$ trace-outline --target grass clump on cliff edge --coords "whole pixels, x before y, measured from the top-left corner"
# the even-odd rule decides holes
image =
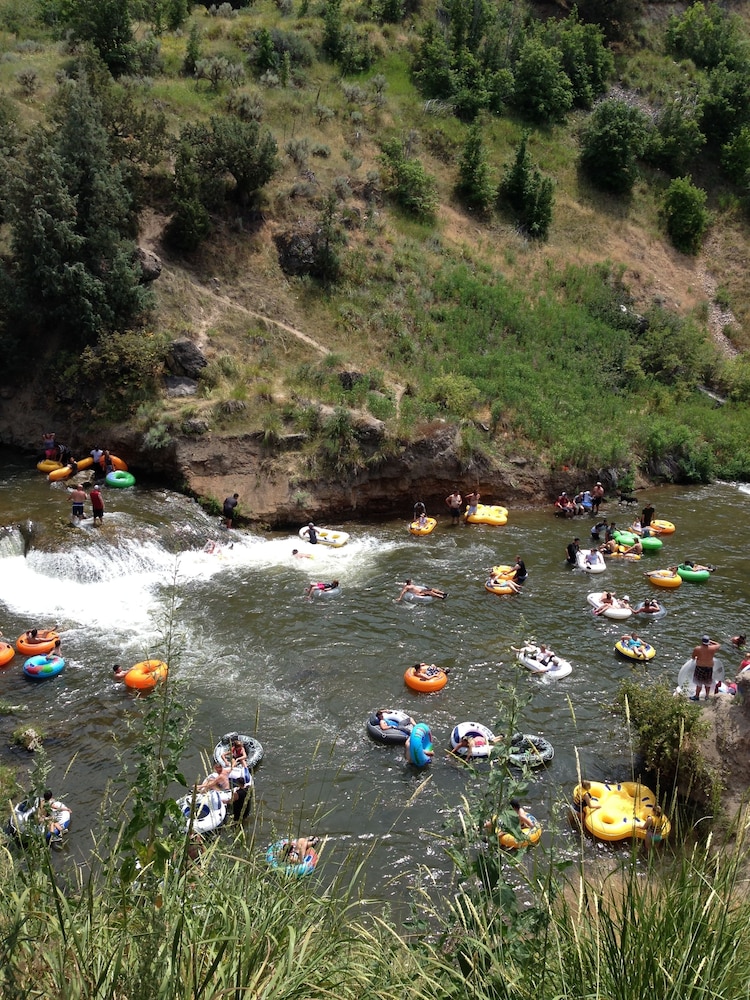
[[[721,792],[720,778],[707,765],[701,753],[701,740],[710,729],[698,705],[683,697],[675,697],[674,689],[664,680],[646,686],[633,680],[622,680],[614,705],[615,709],[633,730],[636,750],[642,755],[646,769],[657,776],[661,788],[676,787],[679,781],[681,787],[694,788],[714,805],[718,804]]]

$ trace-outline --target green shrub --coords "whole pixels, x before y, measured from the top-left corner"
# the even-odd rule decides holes
[[[694,255],[698,253],[704,235],[709,224],[709,214],[705,206],[707,198],[706,192],[693,185],[689,177],[675,178],[669,186],[664,200],[663,209],[668,233],[674,246],[683,253]]]
[[[722,146],[721,155],[721,165],[728,177],[736,184],[746,186],[750,177],[750,126],[745,125],[732,135],[729,141]]]
[[[384,168],[384,188],[405,211],[421,219],[429,219],[433,217],[437,204],[436,182],[432,176],[428,174],[420,160],[408,156],[401,141],[396,138],[382,142],[382,153],[380,160]]]
[[[437,404],[438,408],[454,416],[465,417],[471,416],[480,398],[480,392],[470,379],[464,376],[453,373],[446,373],[431,380],[425,393],[425,397],[428,401]]]
[[[706,143],[706,139],[701,130],[702,107],[696,95],[685,93],[679,95],[667,103],[656,116],[654,126],[649,135],[644,157],[649,162],[662,167],[673,174],[684,171],[695,158]]]
[[[735,15],[726,11],[717,3],[710,3],[707,8],[702,2],[696,2],[681,15],[673,15],[668,23],[665,40],[668,51],[681,58],[689,59],[699,67],[713,69],[722,64],[730,66],[743,57],[743,47],[741,23]]]
[[[600,188],[618,194],[629,194],[635,181],[637,160],[645,151],[648,133],[648,121],[643,112],[618,99],[608,99],[599,104],[592,113],[584,129],[582,137],[581,164],[591,183]]]
[[[621,682],[613,707],[624,718],[634,734],[636,747],[643,756],[646,768],[658,776],[660,784],[670,787],[681,775],[712,799],[718,777],[712,774],[701,754],[699,741],[709,730],[708,724],[704,722],[700,708],[686,698],[675,697],[672,685],[664,681],[646,685],[639,681],[627,679]]]
[[[117,419],[132,414],[141,401],[155,398],[160,390],[160,379],[164,369],[164,362],[168,341],[167,335],[141,331],[102,335],[94,347],[86,347],[80,357],[79,371],[82,382],[81,388],[97,394],[99,403],[111,418]]]
[[[514,69],[513,105],[525,116],[535,122],[550,123],[563,120],[573,104],[573,87],[563,68],[562,52],[555,47],[547,47],[541,39],[533,37],[524,42]]]

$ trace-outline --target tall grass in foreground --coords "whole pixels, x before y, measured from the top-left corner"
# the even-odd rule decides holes
[[[484,829],[488,818],[507,831],[514,816],[508,800],[524,794],[529,776],[509,767],[510,737],[517,727],[522,701],[514,690],[504,692],[497,731],[508,737],[493,748],[493,767],[468,769],[467,797],[443,843],[455,867],[456,885],[437,900],[413,892],[414,918],[408,931],[395,925],[385,903],[361,898],[363,859],[352,853],[336,868],[324,861],[312,876],[300,879],[269,869],[254,827],[227,827],[198,854],[171,797],[188,722],[178,699],[178,682],[169,682],[144,709],[141,755],[136,784],[118,801],[113,794],[101,834],[94,834],[91,857],[85,866],[68,865],[65,854],[52,855],[42,840],[31,840],[22,851],[0,848],[0,996],[5,1000],[198,1000],[533,1000],[606,998],[610,1000],[748,998],[750,951],[742,946],[749,915],[744,865],[745,829],[739,829],[734,846],[717,852],[711,843],[674,857],[668,844],[649,855],[637,842],[631,850],[598,851],[582,835],[577,866],[567,857],[540,846],[528,852],[507,853]]]

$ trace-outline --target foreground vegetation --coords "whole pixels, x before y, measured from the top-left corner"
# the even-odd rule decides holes
[[[448,899],[412,891],[413,918],[398,926],[380,901],[363,899],[359,889],[364,859],[350,856],[331,877],[324,860],[315,876],[303,880],[267,870],[254,828],[226,830],[195,856],[195,843],[178,823],[170,790],[183,780],[178,764],[192,725],[177,699],[178,691],[171,681],[165,691],[150,700],[138,725],[138,764],[110,791],[87,865],[70,865],[35,839],[0,852],[4,891],[0,899],[0,983],[4,997],[111,998],[115,1000],[239,997],[289,998],[336,997],[511,998],[604,996],[629,1000],[646,995],[697,1000],[708,993],[729,1000],[745,997],[750,966],[747,950],[737,946],[748,923],[741,833],[733,849],[716,853],[709,843],[679,851],[614,853],[605,860],[581,838],[578,860],[560,859],[541,845],[526,856],[504,852],[478,834],[491,815],[503,826],[512,822],[511,797],[525,794],[524,778],[508,768],[509,740],[496,748],[493,768],[467,772],[467,798],[440,838],[455,867],[455,883]],[[497,731],[513,733],[519,706],[507,695]],[[675,812],[675,843],[691,843],[690,831]],[[48,766],[41,754],[32,780],[40,787],[48,780]]]
[[[144,429],[144,447],[162,448],[176,435],[259,428],[271,448],[289,431],[303,436],[299,465],[306,474],[347,474],[382,459],[441,419],[458,426],[463,460],[515,452],[555,466],[639,467],[671,479],[749,478],[748,411],[750,389],[746,195],[750,173],[750,62],[747,27],[740,17],[701,3],[668,20],[657,5],[582,1],[577,12],[542,21],[532,6],[486,0],[469,20],[461,3],[428,4],[291,0],[191,8],[183,2],[0,0],[0,237],[0,357],[9,373],[23,368],[29,343],[49,358],[40,373],[67,412],[103,423],[126,418]],[[202,335],[209,359],[195,400],[165,405],[159,394],[167,343],[185,331]],[[154,242],[168,257],[170,281],[146,286],[133,255],[135,232],[144,219],[159,220]],[[736,354],[720,352],[706,332],[709,314],[718,304],[735,318],[717,333]],[[376,448],[361,427],[362,412],[383,422]],[[708,300],[691,256],[716,275]],[[660,288],[661,267],[682,284],[668,295]],[[278,318],[318,342],[318,349],[275,323]],[[219,305],[206,288],[209,277],[224,290]]]

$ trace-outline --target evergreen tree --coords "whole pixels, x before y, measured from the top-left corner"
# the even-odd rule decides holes
[[[38,130],[29,142],[13,185],[12,242],[13,255],[12,266],[20,324],[27,329],[42,327],[60,330],[73,344],[93,343],[101,332],[125,327],[148,305],[149,293],[139,284],[140,274],[134,259],[135,245],[127,235],[131,226],[130,197],[118,166],[112,163],[110,148],[99,105],[83,76],[78,82],[71,82],[64,92],[57,131],[49,135]]]
[[[187,76],[194,76],[196,71],[197,65],[201,58],[201,33],[197,23],[194,21],[191,26],[182,67],[183,74]]]
[[[12,321],[32,333],[47,327],[75,335],[79,329],[84,333],[83,341],[96,335],[95,313],[103,297],[99,282],[87,273],[80,260],[84,239],[76,230],[76,203],[66,184],[66,165],[42,129],[36,129],[26,144],[23,161],[11,183],[10,211],[12,261],[10,269],[13,295],[10,305]]]
[[[495,197],[495,190],[491,182],[489,167],[482,139],[482,123],[478,118],[470,128],[464,146],[459,166],[459,178],[456,188],[457,193],[467,206],[482,213],[488,212]]]
[[[533,164],[527,148],[529,133],[524,131],[513,162],[508,167],[498,189],[498,199],[501,206],[505,205],[512,209],[524,230],[535,239],[546,240],[551,223],[554,200],[554,183],[552,179],[543,175]]]
[[[322,45],[324,53],[335,62],[341,55],[343,48],[343,29],[342,0],[326,0],[324,16],[324,32]]]
[[[92,43],[113,75],[117,76],[130,71],[134,65],[135,49],[132,28],[131,0],[70,0],[69,5],[65,7],[65,22],[70,26],[74,39]]]

